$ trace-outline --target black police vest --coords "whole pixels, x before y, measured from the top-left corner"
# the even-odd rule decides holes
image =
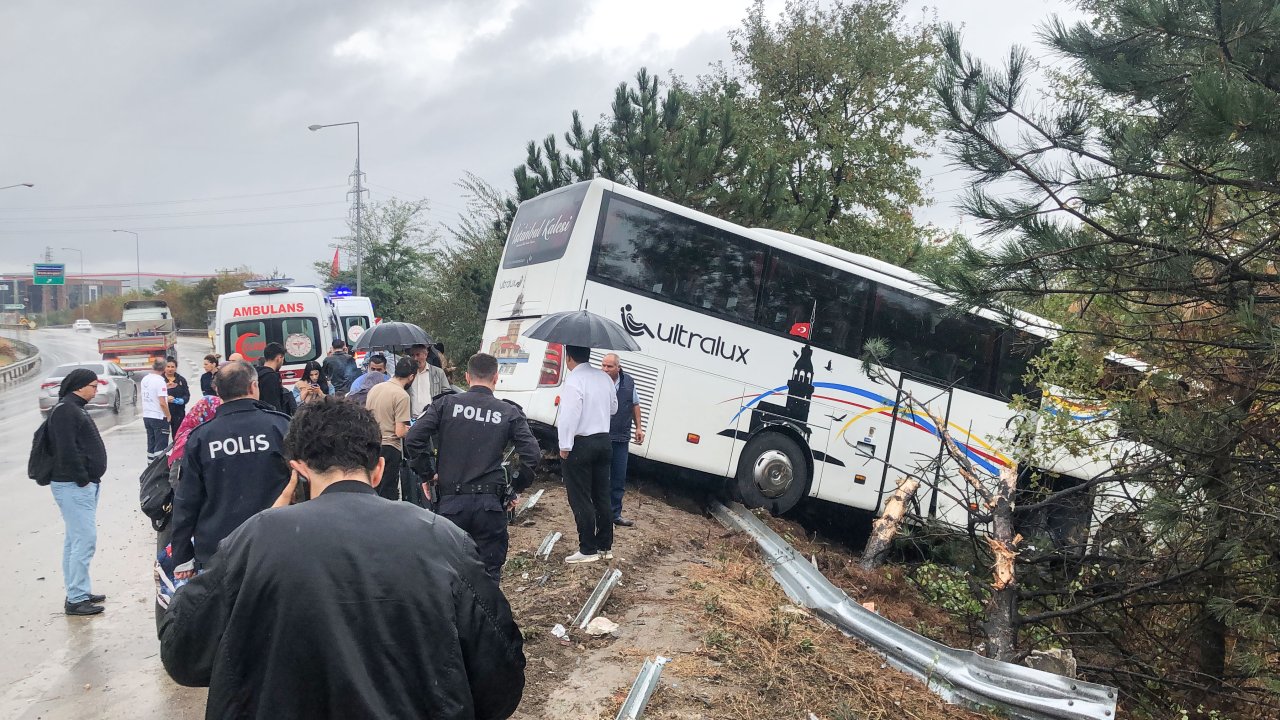
[[[624,372],[620,372],[619,381],[617,390],[618,410],[610,419],[610,437],[612,441],[621,442],[630,441],[633,418],[634,398],[634,380]]]

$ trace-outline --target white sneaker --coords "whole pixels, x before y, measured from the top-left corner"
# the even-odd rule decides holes
[[[604,560],[612,560],[614,556],[613,555],[612,551],[604,551],[600,554]]]
[[[585,555],[579,551],[565,558],[565,562],[569,564],[577,564],[595,562],[600,559],[600,554],[595,554]]]

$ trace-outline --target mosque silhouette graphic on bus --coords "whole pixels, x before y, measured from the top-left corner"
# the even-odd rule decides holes
[[[806,331],[803,336],[805,341],[797,354],[790,378],[786,384],[787,392],[784,403],[769,402],[762,400],[751,406],[749,428],[745,431],[731,428],[721,431],[719,435],[748,441],[760,428],[769,425],[787,425],[801,434],[815,461],[843,467],[845,463],[812,446],[810,440],[812,433],[809,422],[812,400],[815,390],[814,381],[813,351]]]
[[[754,406],[751,411],[750,432],[753,433],[766,424],[783,419],[798,430],[808,440],[811,434],[808,421],[814,389],[813,378],[812,350],[807,341],[800,351],[787,384],[786,404],[780,404],[761,401]]]

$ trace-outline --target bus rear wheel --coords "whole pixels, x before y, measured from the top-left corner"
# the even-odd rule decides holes
[[[746,506],[767,508],[775,516],[791,510],[805,494],[808,483],[808,464],[802,451],[795,441],[778,432],[765,432],[750,440],[744,449],[739,461],[736,476],[736,494]]]

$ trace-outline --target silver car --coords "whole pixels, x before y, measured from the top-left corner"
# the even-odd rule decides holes
[[[42,382],[39,397],[39,407],[42,414],[46,414],[57,404],[59,388],[64,377],[77,368],[87,369],[97,375],[99,386],[97,394],[87,408],[109,408],[115,413],[119,413],[121,405],[126,402],[136,405],[138,401],[139,390],[135,381],[115,364],[98,360],[61,364]]]

